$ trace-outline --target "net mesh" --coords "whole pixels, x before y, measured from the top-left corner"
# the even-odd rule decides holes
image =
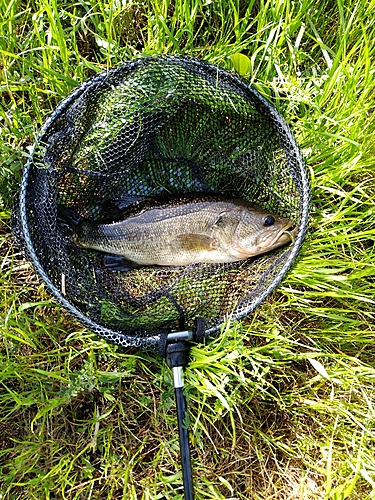
[[[194,59],[162,56],[138,59],[96,76],[83,84],[64,100],[44,125],[25,170],[13,219],[14,232],[54,296],[72,314],[94,331],[115,343],[157,350],[163,330],[194,329],[197,318],[203,318],[206,335],[215,334],[225,317],[241,318],[253,310],[279,283],[292,264],[300,248],[306,230],[310,192],[309,182],[299,149],[288,127],[278,112],[252,88],[233,75],[212,65]],[[293,220],[299,229],[294,243],[269,253],[232,264],[194,264],[178,267],[147,266],[122,272],[113,272],[104,265],[102,253],[77,247],[58,222],[57,205],[62,204],[75,210],[82,216],[94,221],[102,221],[106,216],[104,206],[113,199],[127,197],[182,196],[191,193],[206,193],[233,196],[256,203],[266,209]]]

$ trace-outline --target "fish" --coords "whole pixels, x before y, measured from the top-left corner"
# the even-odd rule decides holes
[[[288,243],[294,239],[297,229],[291,220],[263,209],[256,204],[243,199],[218,196],[200,196],[196,198],[172,199],[157,203],[136,204],[138,211],[128,210],[128,216],[121,220],[103,222],[91,220],[78,214],[74,209],[62,205],[58,205],[58,216],[73,232],[72,241],[81,248],[96,250],[114,256],[118,256],[138,266],[184,266],[195,263],[228,263],[240,261],[268,252]],[[116,269],[116,258],[108,258],[109,266]],[[117,204],[121,206],[121,199]]]

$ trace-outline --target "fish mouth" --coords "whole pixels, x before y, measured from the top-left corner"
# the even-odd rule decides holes
[[[260,236],[251,248],[247,248],[239,243],[232,244],[231,253],[238,258],[243,259],[265,253],[275,249],[286,244],[294,241],[298,231],[298,227],[292,222],[290,221],[281,227]]]
[[[258,241],[258,246],[266,251],[268,251],[283,245],[290,242],[294,242],[295,238],[297,234],[298,228],[292,221],[282,227],[276,232],[266,236],[265,238]]]

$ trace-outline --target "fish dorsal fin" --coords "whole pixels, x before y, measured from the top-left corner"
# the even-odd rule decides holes
[[[188,251],[204,251],[202,250],[210,251],[214,249],[215,238],[202,234],[186,233],[177,236],[178,241],[182,249]]]

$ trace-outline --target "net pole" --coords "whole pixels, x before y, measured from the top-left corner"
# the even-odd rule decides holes
[[[187,363],[188,345],[184,342],[178,342],[167,345],[167,363],[172,371],[175,394],[177,413],[180,451],[184,491],[184,500],[194,500],[194,495],[192,473],[188,430],[186,423],[187,412],[186,411],[186,402],[183,391],[184,384],[183,373],[183,368]]]
[[[177,411],[180,450],[182,470],[184,490],[184,496],[185,500],[193,500],[194,498],[190,451],[188,430],[185,423],[186,415],[186,403],[183,391],[184,382],[183,381],[183,367],[172,367]]]

